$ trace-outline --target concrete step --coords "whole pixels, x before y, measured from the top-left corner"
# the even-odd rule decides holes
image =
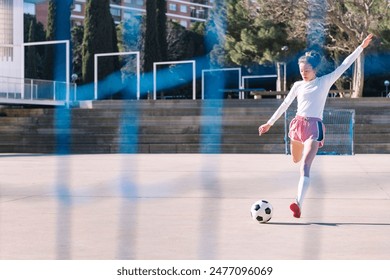
[[[37,108],[24,109],[18,108],[0,108],[0,152],[54,153],[62,148],[74,153],[108,153],[129,152],[152,153],[197,153],[201,152],[212,153],[284,153],[284,118],[279,119],[268,133],[260,138],[257,134],[258,125],[266,122],[283,100],[263,99],[265,100],[229,100],[219,101],[181,100],[99,101],[93,102],[93,109],[82,109],[76,108],[69,111],[61,109]],[[390,131],[390,102],[386,99],[365,99],[356,100],[350,99],[328,99],[327,109],[335,108],[340,109],[350,108],[356,110],[355,137],[355,153],[390,153],[389,141]],[[340,135],[331,133],[336,129],[343,131],[344,125],[338,124],[326,124],[327,129],[326,144],[328,148],[337,147],[340,141]],[[57,144],[57,139],[66,139],[69,144]]]
[[[389,142],[375,143],[359,143],[355,142],[355,144],[354,149],[356,154],[389,154],[390,152],[390,144]]]

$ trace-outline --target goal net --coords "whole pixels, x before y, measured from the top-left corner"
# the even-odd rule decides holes
[[[325,109],[323,115],[323,122],[326,128],[325,139],[325,143],[323,147],[319,149],[318,154],[329,155],[354,155],[354,128],[355,110],[343,109]],[[288,136],[289,125],[291,121],[295,116],[295,111],[289,109],[285,114],[285,146],[286,154],[291,154],[290,147],[290,140]]]

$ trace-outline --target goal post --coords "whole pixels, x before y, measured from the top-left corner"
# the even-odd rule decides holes
[[[211,75],[219,73],[233,72],[237,72],[237,78],[236,82],[237,86],[237,92],[239,92],[239,99],[242,99],[240,89],[242,89],[241,79],[242,77],[242,73],[241,68],[219,68],[215,69],[208,69],[202,70],[202,80],[201,78],[202,83],[202,87],[201,96],[202,100],[206,98],[205,93],[206,88],[205,75],[207,74],[211,74]]]
[[[246,89],[247,83],[248,85],[250,81],[257,80],[263,81],[267,79],[275,79],[276,82],[275,83],[276,90],[278,90],[277,85],[279,77],[275,74],[269,74],[265,75],[246,75],[241,77],[241,87],[242,89]],[[245,93],[243,90],[241,93],[241,98],[239,99],[245,99]],[[250,86],[249,88],[251,88]]]
[[[354,134],[355,114],[355,110],[347,109],[325,109],[323,115],[323,122],[326,128],[325,137],[325,143],[323,147],[319,149],[317,154],[326,155],[354,155]],[[286,154],[291,154],[290,147],[290,140],[288,136],[289,126],[290,122],[295,116],[295,111],[289,110],[285,114],[285,148]]]
[[[156,100],[157,98],[157,73],[158,75],[157,67],[161,65],[174,65],[191,64],[192,68],[192,78],[191,76],[192,82],[192,99],[195,100],[196,98],[196,64],[195,60],[187,60],[183,61],[175,61],[155,62],[153,64],[153,99]]]
[[[136,71],[137,83],[136,87],[137,93],[137,100],[141,99],[140,98],[140,52],[138,51],[130,51],[128,52],[123,52],[103,53],[99,53],[94,55],[94,99],[97,100],[98,98],[98,58],[101,57],[114,56],[118,56],[135,55],[136,57]]]

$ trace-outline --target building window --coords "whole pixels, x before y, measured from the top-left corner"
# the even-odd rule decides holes
[[[188,22],[185,20],[180,20],[180,25],[181,25],[186,28],[188,27]]]
[[[121,19],[126,20],[127,20],[131,18],[132,16],[132,14],[128,12],[124,11],[123,14],[123,18]]]
[[[82,7],[81,4],[75,4],[74,7],[73,11],[76,12],[81,12],[82,11]]]
[[[173,3],[169,4],[169,10],[172,11],[176,11],[177,9],[177,5],[175,4],[171,4]]]
[[[196,12],[197,14],[197,18],[199,18],[204,19],[205,17],[205,12],[202,8],[201,10],[197,10]]]
[[[110,10],[112,15],[117,17],[121,16],[121,10],[120,9],[112,8]]]
[[[137,0],[136,3],[138,6],[143,6],[144,4],[144,0]]]
[[[185,13],[187,13],[187,6],[185,5],[180,5],[180,12]]]
[[[9,45],[13,45],[13,0],[4,0],[0,2],[0,44]],[[13,47],[4,46],[0,46],[0,61],[13,61]]]

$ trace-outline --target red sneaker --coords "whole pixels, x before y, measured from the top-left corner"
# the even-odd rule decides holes
[[[292,203],[290,206],[291,211],[293,212],[293,216],[296,218],[300,218],[301,214],[301,212],[300,207],[298,203]]]

